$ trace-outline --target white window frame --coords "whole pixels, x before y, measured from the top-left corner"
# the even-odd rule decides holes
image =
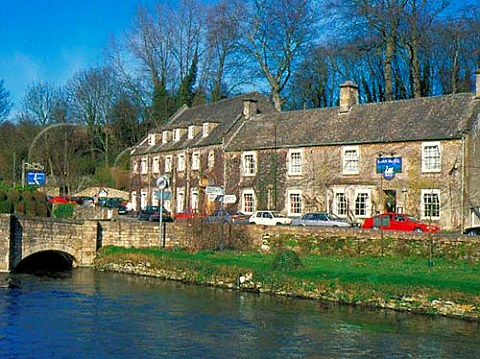
[[[292,176],[298,175],[302,175],[303,161],[303,150],[301,149],[290,149],[288,152],[288,174]]]
[[[179,142],[180,140],[180,129],[177,128],[173,130],[173,141],[175,142]]]
[[[246,189],[242,191],[241,202],[241,212],[247,214],[253,214],[256,210],[256,198],[255,193],[253,189]],[[251,211],[247,209],[246,202],[246,196],[251,196],[252,202]]]
[[[147,174],[148,172],[148,159],[147,157],[143,157],[141,160],[141,174]]]
[[[192,189],[191,192],[191,197],[190,206],[192,211],[196,213],[198,212],[199,206],[199,191],[195,189]]]
[[[207,137],[209,133],[209,124],[210,123],[206,122],[202,124],[202,137]]]
[[[429,173],[433,173],[440,172],[441,170],[441,165],[442,153],[441,144],[438,140],[434,142],[423,142],[422,145],[422,159],[421,157],[422,165],[422,172]],[[434,164],[433,166],[430,159],[429,161],[427,157],[428,153],[427,147],[428,148],[434,148],[432,147],[437,147],[438,151],[438,162],[437,162],[434,157]]]
[[[439,220],[441,216],[442,207],[441,204],[441,191],[438,189],[421,189],[420,207],[421,219],[427,220],[431,219],[435,220]],[[438,198],[438,216],[430,215],[425,209],[425,195],[432,195],[430,196],[436,195]]]
[[[303,191],[301,190],[295,190],[291,189],[293,190],[287,190],[287,216],[298,217],[302,215],[304,203],[303,205]],[[299,197],[300,207],[298,207],[296,212],[292,206],[293,206],[292,196],[297,196]]]
[[[372,205],[371,200],[372,202],[371,190],[367,189],[356,189],[354,194],[353,203],[353,210],[355,217],[360,218],[365,218],[370,216]],[[357,200],[360,195],[366,195],[367,201],[366,199],[364,214],[359,214],[357,211]]]
[[[215,165],[215,154],[214,150],[210,150],[208,154],[207,163],[207,165],[209,169],[213,169]]]
[[[177,155],[177,171],[181,172],[184,171],[185,171],[186,165],[186,160],[185,153],[181,153]]]
[[[152,193],[151,198],[151,202],[153,206],[158,206],[159,204],[159,200],[156,195],[155,192],[159,190],[158,189],[154,189],[154,191]]]
[[[139,161],[135,160],[133,162],[133,173],[138,173],[139,171]]]
[[[336,214],[338,217],[343,218],[347,218],[348,216],[348,210],[347,205],[348,201],[347,194],[345,191],[334,191],[333,196],[332,209],[332,213]],[[344,212],[345,213],[339,211],[343,206],[339,206],[339,203],[337,199],[338,199],[339,195],[343,196],[344,201]]]
[[[152,173],[159,173],[160,171],[160,158],[157,156],[153,158],[152,167]]]
[[[198,151],[194,151],[192,154],[191,165],[191,169],[194,170],[199,170],[200,168],[200,152]]]
[[[172,172],[172,168],[173,156],[171,155],[167,155],[165,158],[165,163],[164,170],[167,174],[168,173]]]
[[[149,146],[154,146],[155,144],[155,134],[148,134],[148,138],[147,142]]]
[[[177,188],[176,195],[176,213],[182,212],[184,210],[185,198],[185,192],[184,188]]]
[[[253,151],[249,151],[247,152],[243,152],[242,155],[242,175],[245,176],[255,176],[257,171],[257,164],[256,153]],[[251,162],[249,159],[247,163],[247,158],[250,159],[251,157]],[[249,165],[253,162],[253,166]]]
[[[140,197],[140,208],[143,209],[146,207],[148,203],[147,202],[148,194],[147,190],[142,188],[141,190]]]
[[[188,133],[187,135],[188,139],[194,139],[195,135],[195,126],[193,125],[189,125],[188,128]]]
[[[359,146],[346,146],[342,148],[342,172],[344,175],[348,175],[359,174],[360,160],[360,151]],[[350,152],[355,152],[356,154],[356,158],[351,158],[346,154]],[[357,162],[355,167],[349,165],[350,163],[354,163],[353,161]],[[354,167],[352,168],[349,167]]]
[[[162,132],[162,143],[164,144],[168,143],[168,130],[167,132],[166,130]]]
[[[130,202],[132,206],[132,209],[135,211],[137,211],[137,195],[136,191],[132,191],[131,194],[131,198]]]

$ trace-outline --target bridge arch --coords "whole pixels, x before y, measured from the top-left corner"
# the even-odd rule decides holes
[[[76,268],[79,264],[79,260],[81,253],[73,247],[67,245],[56,243],[49,244],[41,244],[28,247],[23,249],[21,258],[16,264],[15,262],[11,270],[15,271],[31,265],[34,266],[37,261],[43,264],[37,266],[43,268],[55,268],[60,267],[64,269],[71,268]]]

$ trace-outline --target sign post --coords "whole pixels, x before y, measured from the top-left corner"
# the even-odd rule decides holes
[[[162,240],[163,236],[162,226],[163,224],[163,194],[165,189],[168,188],[169,184],[169,180],[167,176],[161,176],[156,180],[156,184],[159,190],[160,191],[156,193],[158,200],[159,198],[159,207],[158,205],[159,211],[159,246],[165,247],[165,240]]]

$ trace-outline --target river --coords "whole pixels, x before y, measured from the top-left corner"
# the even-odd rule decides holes
[[[88,269],[77,269],[48,276],[36,276],[28,274],[0,274],[0,283],[10,283],[9,287],[0,288],[0,358],[480,358],[480,324],[445,318],[434,318],[417,315],[324,304],[313,301],[276,297],[193,286],[151,278],[98,272]]]

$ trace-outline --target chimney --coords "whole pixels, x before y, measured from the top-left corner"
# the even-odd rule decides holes
[[[347,81],[340,85],[340,113],[349,112],[352,106],[358,104],[358,86],[351,81]]]
[[[244,99],[243,102],[243,113],[244,117],[248,120],[252,116],[256,114],[257,114],[258,110],[257,105],[257,100],[253,99]]]
[[[475,97],[476,99],[480,99],[480,68],[476,70],[476,88]]]

